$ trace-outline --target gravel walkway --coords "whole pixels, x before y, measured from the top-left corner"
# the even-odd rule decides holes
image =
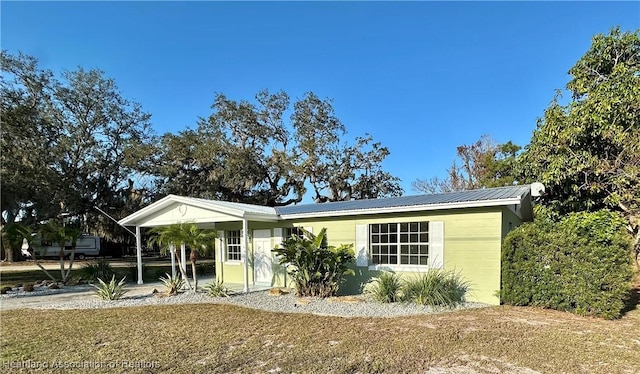
[[[167,297],[161,294],[152,293],[153,287],[132,287],[121,300],[111,301],[100,300],[95,294],[91,286],[84,285],[80,286],[69,286],[54,290],[44,287],[36,288],[36,291],[27,293],[17,290],[11,291],[5,295],[0,295],[0,310],[6,310],[22,308],[41,309],[90,309],[139,306],[212,303],[221,304],[230,304],[275,312],[294,313],[310,313],[320,315],[351,317],[388,317],[440,313],[453,310],[487,307],[490,305],[478,303],[465,303],[453,308],[438,308],[402,303],[384,304],[369,300],[365,296],[345,297],[323,299],[311,298],[298,298],[291,294],[276,296],[271,295],[266,291],[233,294],[229,297],[213,298],[202,292],[185,292],[175,296]],[[160,292],[163,288],[156,287]]]

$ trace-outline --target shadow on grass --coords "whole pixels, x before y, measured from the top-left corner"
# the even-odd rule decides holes
[[[630,292],[629,290],[629,295],[625,303],[625,308],[621,311],[622,315],[626,314],[637,309],[640,304],[640,284],[637,282],[632,285]]]

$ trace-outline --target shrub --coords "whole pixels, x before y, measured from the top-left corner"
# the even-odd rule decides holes
[[[186,281],[179,275],[175,277],[171,277],[168,273],[165,273],[166,277],[160,277],[160,281],[164,284],[167,295],[177,295],[184,285]]]
[[[109,262],[103,259],[98,259],[92,261],[85,264],[80,268],[76,274],[77,278],[88,281],[95,281],[99,279],[108,279],[115,276],[115,271]]]
[[[223,282],[219,282],[217,281],[209,284],[204,287],[208,296],[213,297],[229,297],[230,290],[224,286]]]
[[[372,281],[367,284],[364,289],[365,294],[371,295],[376,301],[387,303],[397,302],[400,298],[403,284],[400,278],[397,274],[390,272],[383,272],[380,276],[372,279]]]
[[[573,213],[554,223],[544,218],[537,219],[532,223],[524,224],[507,235],[503,247],[502,287],[501,296],[504,303],[515,305],[531,305],[565,311],[569,311],[582,315],[592,315],[610,319],[620,317],[629,293],[630,283],[632,274],[629,254],[630,240],[624,229],[624,220],[618,214],[605,210],[592,213]]]
[[[420,276],[406,282],[404,286],[402,300],[414,302],[421,305],[440,306],[454,306],[465,301],[465,295],[469,288],[469,284],[457,273],[440,270],[432,270],[425,273]]]
[[[103,300],[109,301],[110,300],[118,300],[127,292],[124,288],[126,278],[122,278],[117,284],[115,281],[115,275],[113,275],[110,282],[106,283],[100,278],[98,278],[99,286],[95,285],[91,285],[96,289],[96,294]]]
[[[326,227],[316,236],[306,230],[304,236],[295,235],[283,242],[281,247],[277,247],[273,250],[280,258],[278,263],[290,265],[288,271],[296,285],[298,296],[307,296],[327,297],[336,295],[340,285],[344,280],[345,275],[355,275],[354,271],[348,265],[356,261],[353,251],[353,245],[342,245],[338,247],[328,246],[326,236]]]
[[[196,265],[198,275],[206,275],[215,274],[215,263],[200,263]]]

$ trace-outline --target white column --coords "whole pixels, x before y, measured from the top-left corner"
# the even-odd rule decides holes
[[[183,267],[182,271],[184,272],[184,278],[186,282],[186,246],[183,242],[181,245],[181,262]]]
[[[141,234],[141,230],[140,226],[136,226],[136,236],[137,258],[137,263],[138,277],[137,284],[143,284],[143,278],[142,251]]]
[[[243,223],[241,247],[241,252],[243,263],[243,269],[244,291],[246,293],[248,293],[249,289],[248,275],[249,271],[248,266],[248,224],[247,220],[243,218],[242,224]]]
[[[171,267],[171,277],[174,278],[176,277],[176,266],[175,251],[175,247],[172,243],[170,246]]]

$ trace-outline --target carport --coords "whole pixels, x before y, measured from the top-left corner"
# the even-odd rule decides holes
[[[200,229],[215,229],[217,223],[228,222],[242,222],[241,239],[241,260],[243,267],[243,292],[249,292],[248,225],[250,221],[265,222],[273,222],[278,221],[279,217],[274,208],[247,204],[192,198],[174,195],[169,195],[126,217],[118,222],[121,226],[135,226],[136,237],[138,284],[143,284],[142,247],[141,228],[150,228],[188,222],[196,223]],[[175,277],[175,248],[171,248],[172,269]],[[186,252],[183,245],[181,253],[181,262],[186,265]],[[217,243],[219,250],[218,255],[222,256],[223,243]]]

